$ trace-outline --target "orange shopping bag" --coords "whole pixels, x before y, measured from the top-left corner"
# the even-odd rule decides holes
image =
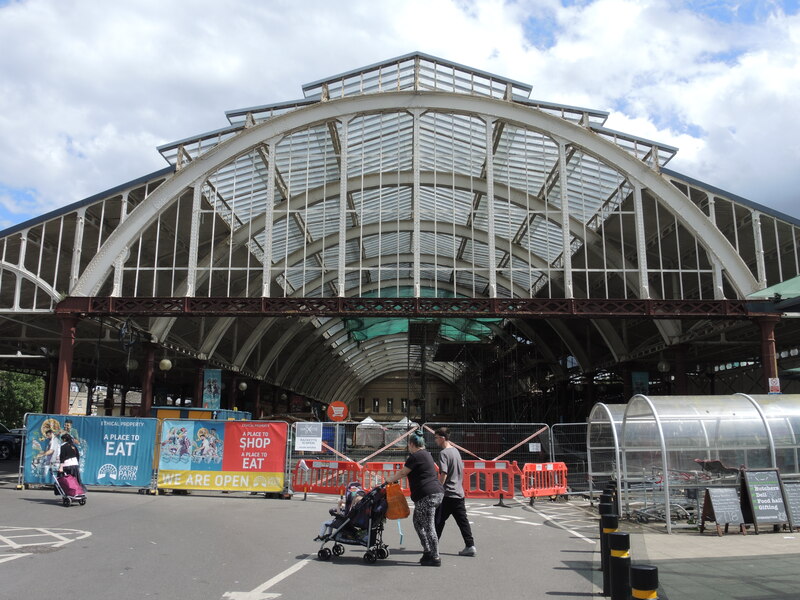
[[[386,519],[402,519],[409,516],[410,510],[406,498],[403,493],[399,484],[395,483],[386,484],[385,492],[386,491],[387,508]]]

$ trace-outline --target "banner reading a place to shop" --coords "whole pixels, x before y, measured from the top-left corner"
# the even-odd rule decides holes
[[[288,425],[284,422],[233,421],[165,420],[162,424],[159,449],[158,488],[267,492],[281,492],[284,488],[284,471],[286,459],[286,445]]]
[[[123,417],[28,414],[26,421],[24,479],[26,483],[53,483],[52,468],[58,465],[57,454],[51,453],[51,437],[55,440],[52,444],[60,446],[62,434],[69,434],[79,451],[79,470],[83,483],[90,485],[115,486],[149,486],[152,478],[153,450],[156,434],[156,419],[146,419]]]

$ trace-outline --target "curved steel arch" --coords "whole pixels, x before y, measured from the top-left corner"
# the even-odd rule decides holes
[[[54,304],[61,300],[61,295],[51,286],[41,278],[26,269],[22,268],[17,265],[9,263],[0,259],[0,271],[8,271],[14,274],[17,278],[21,278],[27,280],[38,289],[40,289],[50,297]]]
[[[481,116],[485,118],[498,119],[523,128],[527,128],[576,145],[599,161],[614,168],[642,186],[651,190],[676,218],[719,262],[727,273],[732,286],[742,296],[756,290],[758,284],[747,266],[728,241],[709,221],[703,213],[661,175],[617,146],[586,129],[541,112],[500,100],[440,92],[414,93],[386,93],[331,100],[293,111],[252,127],[218,145],[177,172],[150,195],[147,200],[135,208],[109,238],[87,267],[69,294],[76,296],[85,296],[94,294],[110,274],[116,258],[123,253],[126,244],[141,233],[158,215],[169,204],[188,188],[197,185],[217,169],[268,140],[280,138],[296,130],[359,114],[415,109]]]
[[[756,288],[758,284],[747,266],[724,236],[696,206],[662,176],[618,146],[587,129],[515,104],[491,99],[443,93],[406,94],[398,93],[350,98],[326,102],[280,116],[245,130],[199,157],[178,171],[129,214],[92,260],[72,290],[73,296],[95,292],[108,278],[128,244],[145,230],[171,202],[176,201],[190,188],[203,185],[209,176],[254,148],[267,143],[273,150],[278,140],[291,133],[333,121],[375,112],[428,111],[473,115],[488,121],[495,119],[548,136],[562,146],[571,144],[619,173],[641,192],[641,187],[650,190],[658,203],[668,209],[722,268],[736,292],[741,295]],[[360,190],[379,185],[417,185],[467,189],[497,198],[507,197],[510,202],[528,208],[541,202],[540,198],[495,181],[489,186],[487,179],[424,171],[415,173],[400,172],[393,178],[387,173],[362,176]],[[557,281],[559,270],[547,260],[488,231],[446,222],[446,233],[504,251],[534,268],[545,270]],[[340,232],[321,237],[294,253],[267,266],[271,275],[342,241],[381,234],[380,224],[369,224],[353,232]],[[568,232],[585,243],[589,252],[598,252],[590,230],[570,216]],[[233,321],[221,319],[214,326],[202,346],[204,353],[212,354],[217,342]],[[441,232],[436,221],[397,221],[397,231]],[[315,189],[288,200],[289,206],[321,200],[322,190]],[[234,245],[242,246],[249,241],[253,232],[251,227],[243,226],[230,233]],[[253,335],[236,351],[236,361],[244,360],[257,345],[257,338]],[[637,286],[629,269],[623,269],[626,286],[638,292],[647,289],[645,280]],[[577,340],[573,338],[569,344],[583,366],[589,360],[582,353]],[[160,337],[169,335],[170,319],[155,324]],[[624,266],[624,259],[611,251],[609,264]],[[493,274],[498,268],[493,256],[485,268]],[[568,329],[559,323],[561,339],[570,340]],[[199,264],[210,264],[212,253],[199,257]],[[548,216],[555,224],[563,225],[557,214],[551,211]],[[265,373],[272,365],[263,360],[258,373]],[[293,337],[287,333],[282,336],[284,348]],[[346,190],[355,179],[351,178],[341,185]],[[608,343],[610,328],[601,328]],[[284,215],[273,215],[272,224],[277,223]],[[448,262],[444,257],[436,257],[438,265]],[[617,356],[620,350],[617,338],[614,342]],[[335,180],[324,184],[328,188],[335,186]]]

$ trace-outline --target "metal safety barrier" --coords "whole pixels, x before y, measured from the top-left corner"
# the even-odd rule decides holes
[[[587,437],[588,423],[561,423],[552,425],[550,439],[551,449],[549,461],[562,462],[567,466],[570,476],[569,488],[568,492],[579,493],[588,492],[590,489],[589,469],[587,447]]]
[[[366,490],[381,485],[387,478],[403,468],[405,462],[368,462],[364,467],[362,473],[362,485]],[[407,477],[397,482],[401,487],[402,492],[406,496],[410,496],[410,490]]]
[[[296,492],[305,492],[342,495],[348,483],[352,481],[362,482],[362,467],[355,462],[343,461],[300,460],[294,468],[292,474],[292,489]]]
[[[522,474],[516,462],[502,461],[478,461],[466,460],[464,464],[464,472],[463,485],[466,498],[512,498],[515,494],[515,477]]]
[[[562,461],[552,463],[529,463],[524,465],[522,473],[522,496],[530,498],[562,495],[567,493],[567,467]]]

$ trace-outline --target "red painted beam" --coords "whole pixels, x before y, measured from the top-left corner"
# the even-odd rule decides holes
[[[471,298],[274,298],[132,297],[68,297],[56,306],[55,314],[81,316],[91,315],[148,316],[293,316],[302,315],[335,316],[419,317],[520,318],[554,317],[563,318],[636,318],[647,317],[657,319],[695,318],[700,319],[747,319],[767,313],[749,311],[745,300],[647,300],[625,299],[505,299]]]

